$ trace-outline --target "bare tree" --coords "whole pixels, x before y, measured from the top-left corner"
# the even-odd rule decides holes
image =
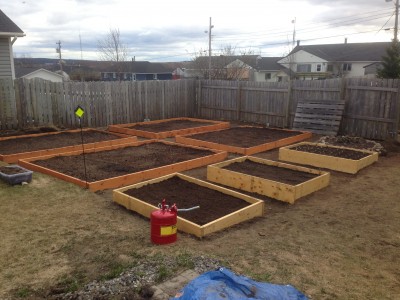
[[[117,79],[121,80],[123,76],[122,72],[126,71],[127,65],[125,62],[128,56],[127,46],[123,43],[121,38],[119,29],[118,28],[114,29],[110,29],[108,34],[101,40],[98,41],[98,49],[100,56],[101,60],[113,62],[113,70],[109,70],[117,72]]]
[[[208,78],[211,71],[211,78],[215,80],[249,80],[250,76],[251,68],[255,66],[256,62],[256,55],[253,55],[253,51],[248,50],[242,51],[239,56],[235,54],[236,50],[233,46],[229,45],[223,47],[219,55],[215,55],[211,57],[211,69],[209,69],[209,62],[208,51],[202,50],[196,52],[194,57],[192,60],[193,68],[196,69],[199,75],[204,78]]]
[[[101,60],[116,62],[125,61],[128,55],[127,48],[123,43],[120,36],[120,32],[118,28],[116,29],[110,29],[108,34],[103,39],[98,41],[98,49],[100,53]]]

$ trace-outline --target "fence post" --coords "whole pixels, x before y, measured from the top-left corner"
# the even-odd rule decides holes
[[[21,96],[20,88],[23,88],[23,85],[20,84],[21,80],[22,79],[15,79],[13,83],[14,83],[14,89],[16,108],[16,116],[17,120],[16,121],[18,130],[19,129],[23,129],[24,125],[22,114],[22,104],[21,100],[22,94]]]
[[[290,128],[290,112],[291,102],[292,96],[291,98],[292,92],[292,80],[289,79],[288,83],[287,94],[285,110],[285,122],[284,127],[289,128]]]
[[[241,113],[241,109],[242,95],[241,97],[242,91],[242,86],[239,80],[238,84],[237,95],[237,121],[241,121],[240,119]]]
[[[396,140],[400,142],[400,136],[399,132],[400,124],[400,80],[396,79],[398,86],[396,98],[396,114],[395,118],[396,118],[393,128],[394,132],[393,134],[394,140]]]
[[[196,99],[197,99],[197,110],[196,115],[197,117],[201,117],[201,107],[202,91],[202,83],[201,79],[197,79],[198,83],[198,91]]]

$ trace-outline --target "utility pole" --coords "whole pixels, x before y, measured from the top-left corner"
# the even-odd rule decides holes
[[[56,44],[59,46],[56,48],[56,52],[59,53],[59,62],[61,72],[62,70],[62,62],[61,47],[61,41],[59,40]]]
[[[399,6],[399,0],[396,0],[395,7],[395,21],[394,36],[394,40],[397,41],[398,41],[397,37],[398,31],[398,22]]]
[[[394,35],[394,41],[398,41],[397,34],[398,36],[398,22],[399,6],[399,0],[396,0],[395,3],[395,18]],[[392,2],[392,0],[385,0],[385,2]]]
[[[296,17],[292,20],[293,28],[293,34],[292,43],[292,47],[294,48],[296,40]]]
[[[209,25],[209,31],[208,29],[209,37],[209,80],[211,80],[211,59],[212,53],[211,44],[211,40],[212,34],[211,36],[211,31],[214,26],[212,24],[211,18],[210,16]]]

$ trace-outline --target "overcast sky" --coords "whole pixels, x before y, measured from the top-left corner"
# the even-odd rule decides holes
[[[0,8],[25,32],[26,36],[17,40],[14,45],[15,57],[32,57],[57,58],[56,42],[61,41],[63,59],[99,59],[98,41],[103,39],[111,28],[119,28],[122,40],[129,50],[129,57],[138,60],[161,61],[178,61],[191,60],[197,52],[208,49],[208,36],[209,18],[212,17],[212,53],[218,56],[225,47],[230,46],[235,49],[238,55],[244,52],[258,54],[264,56],[285,56],[291,48],[295,28],[295,40],[301,40],[301,44],[318,44],[343,43],[346,36],[349,43],[364,42],[388,42],[393,38],[394,16],[394,3],[383,0],[244,0],[204,0],[200,1],[184,0],[155,0],[149,1],[117,0],[4,0]]]

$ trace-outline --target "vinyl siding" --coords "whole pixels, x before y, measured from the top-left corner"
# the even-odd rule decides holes
[[[9,38],[0,38],[0,78],[11,77],[12,77],[11,63],[10,58],[10,47],[9,42],[10,44]]]

